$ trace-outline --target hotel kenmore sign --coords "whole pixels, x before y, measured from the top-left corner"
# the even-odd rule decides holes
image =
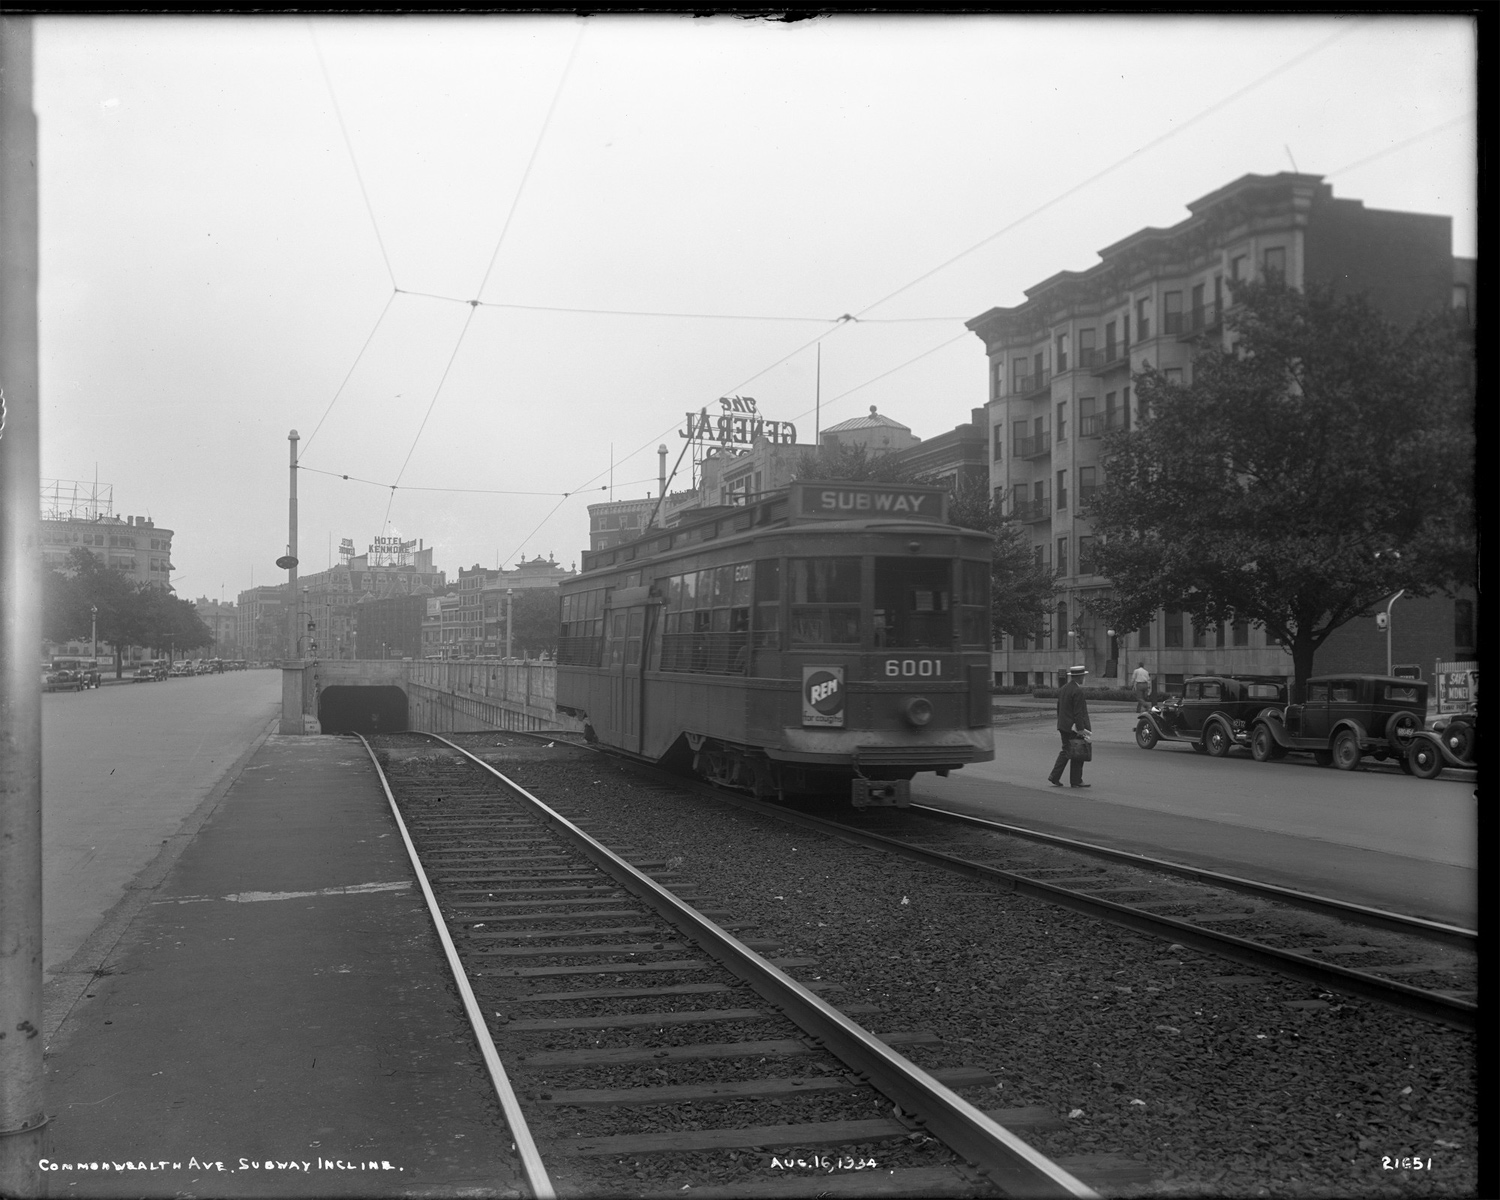
[[[942,523],[946,521],[947,490],[940,487],[895,484],[801,481],[792,485],[792,514],[797,518],[810,520],[887,518],[895,520]]]
[[[793,423],[770,420],[758,413],[755,398],[732,396],[718,399],[722,411],[711,416],[706,406],[697,413],[688,412],[680,437],[691,441],[715,443],[721,445],[749,445],[762,436],[774,444],[796,444],[796,428]]]

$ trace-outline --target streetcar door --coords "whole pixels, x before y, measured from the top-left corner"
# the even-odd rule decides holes
[[[642,604],[613,610],[610,615],[608,656],[614,733],[618,745],[624,750],[641,753],[643,732],[642,711],[644,671],[644,649],[648,607]]]

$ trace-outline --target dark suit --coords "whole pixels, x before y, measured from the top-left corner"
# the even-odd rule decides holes
[[[1075,677],[1070,677],[1059,692],[1057,706],[1057,726],[1061,739],[1062,747],[1049,777],[1054,782],[1060,781],[1064,766],[1069,766],[1069,783],[1076,787],[1083,782],[1083,760],[1070,758],[1068,751],[1070,740],[1074,734],[1074,730],[1092,730],[1082,687]]]

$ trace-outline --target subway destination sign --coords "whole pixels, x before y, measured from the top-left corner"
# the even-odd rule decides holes
[[[796,518],[822,520],[888,518],[895,520],[940,523],[946,522],[947,492],[945,488],[921,485],[801,481],[792,485],[792,513]]]

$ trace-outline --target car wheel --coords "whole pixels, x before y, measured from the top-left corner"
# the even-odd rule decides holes
[[[1322,767],[1326,767],[1332,765],[1333,761],[1333,755],[1330,750],[1312,750],[1313,759],[1316,765]]]
[[[1151,750],[1158,744],[1159,738],[1155,730],[1148,722],[1143,721],[1137,724],[1135,732],[1135,739],[1138,746],[1144,750]]]
[[[1473,725],[1466,721],[1453,721],[1441,735],[1445,745],[1456,758],[1472,759],[1475,740]]]
[[[1227,755],[1233,743],[1229,734],[1222,724],[1218,722],[1212,722],[1205,732],[1203,744],[1208,755],[1212,757],[1221,758]]]
[[[1351,730],[1345,729],[1336,736],[1332,749],[1333,763],[1339,770],[1352,771],[1359,767],[1362,757],[1362,753],[1357,735]]]
[[[1255,726],[1251,737],[1251,756],[1257,762],[1265,762],[1270,761],[1277,757],[1275,751],[1279,748],[1268,726],[1262,723]]]
[[[1403,747],[1409,744],[1412,736],[1421,726],[1421,722],[1415,713],[1408,711],[1393,713],[1385,727],[1385,737],[1394,746]]]
[[[1410,773],[1420,779],[1434,779],[1441,773],[1444,764],[1440,750],[1425,738],[1414,740],[1407,757]]]

